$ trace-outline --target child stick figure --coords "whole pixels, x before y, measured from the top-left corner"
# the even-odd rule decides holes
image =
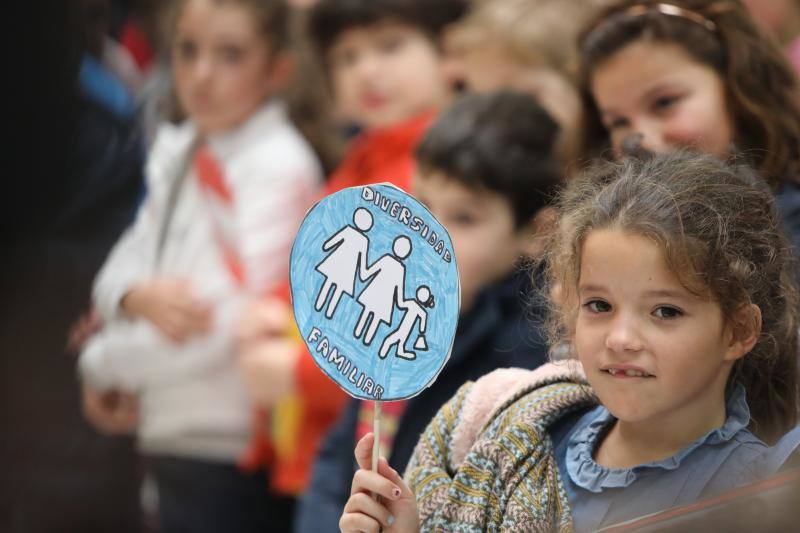
[[[406,351],[405,346],[418,319],[420,334],[413,346],[418,349],[424,349],[425,344],[424,337],[427,321],[427,311],[423,308],[434,308],[434,298],[427,286],[421,285],[416,292],[416,299],[399,302],[397,307],[404,308],[406,312],[398,328],[385,339],[378,354],[381,359],[385,358],[393,345],[397,344],[396,356],[408,360],[416,360],[416,353],[412,351]]]
[[[361,274],[362,281],[367,278],[366,270],[369,239],[363,234],[370,230],[373,224],[372,214],[365,208],[359,208],[354,211],[353,220],[355,227],[349,225],[343,228],[327,240],[323,245],[323,251],[333,250],[321,263],[316,266],[316,270],[325,276],[325,280],[318,294],[315,304],[315,310],[320,311],[333,288],[333,295],[329,302],[325,312],[326,319],[332,318],[343,293],[353,296],[354,292],[356,275]]]

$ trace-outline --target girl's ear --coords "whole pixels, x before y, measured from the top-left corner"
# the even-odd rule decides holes
[[[532,220],[517,230],[521,243],[521,254],[529,258],[538,258],[542,254],[551,235],[556,225],[557,217],[555,209],[551,207],[544,207],[534,216]]]
[[[730,325],[732,334],[726,359],[733,361],[742,357],[751,351],[759,339],[762,327],[762,318],[760,308],[754,304],[747,304],[740,307],[733,315],[730,319]]]

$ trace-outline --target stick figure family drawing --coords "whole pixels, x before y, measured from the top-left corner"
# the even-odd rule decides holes
[[[399,235],[393,241],[392,252],[385,254],[370,265],[368,260],[369,240],[366,234],[373,226],[373,217],[369,210],[358,207],[353,214],[353,225],[347,225],[324,242],[322,249],[329,254],[314,268],[325,277],[316,299],[315,308],[319,313],[325,306],[325,316],[329,319],[333,318],[343,294],[355,297],[356,276],[367,285],[355,299],[362,309],[353,334],[367,346],[371,345],[381,323],[391,325],[394,307],[402,309],[405,313],[398,328],[387,335],[379,348],[379,358],[385,358],[392,347],[396,345],[396,357],[414,361],[416,352],[406,350],[406,344],[414,331],[414,327],[419,321],[419,335],[414,344],[414,349],[427,350],[427,344],[424,336],[427,323],[427,308],[433,308],[434,298],[427,286],[421,285],[417,288],[414,299],[405,299],[405,261],[412,252],[411,240],[407,236]]]

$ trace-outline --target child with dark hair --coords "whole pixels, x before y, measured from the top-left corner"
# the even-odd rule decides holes
[[[309,21],[310,33],[322,60],[335,103],[342,114],[362,128],[362,133],[353,140],[344,160],[329,178],[326,195],[347,187],[387,181],[408,190],[414,170],[413,151],[436,112],[449,98],[447,85],[441,67],[439,33],[444,25],[457,19],[466,9],[465,0],[322,0],[311,9]],[[339,415],[347,400],[346,394],[319,370],[296,332],[288,302],[288,289],[271,294],[254,303],[240,324],[240,369],[251,392],[264,412],[270,411],[271,428],[258,433],[246,462],[251,465],[272,463],[273,487],[285,493],[298,494],[303,491],[319,442]]]
[[[408,190],[413,172],[413,151],[436,111],[449,101],[448,87],[442,69],[440,34],[446,25],[458,19],[466,10],[466,0],[322,0],[311,10],[309,24],[310,35],[322,60],[338,111],[364,131],[354,142],[344,161],[330,178],[329,192],[350,186],[388,179],[401,188]]]
[[[392,531],[591,531],[679,505],[690,504],[776,473],[796,454],[800,440],[797,342],[798,296],[793,258],[770,194],[748,168],[730,167],[709,156],[675,154],[608,165],[570,183],[560,203],[560,219],[547,258],[547,281],[561,287],[559,299],[552,301],[548,331],[551,346],[565,348],[579,360],[547,365],[533,371],[502,369],[464,386],[439,412],[423,434],[406,471],[406,482],[381,457],[377,472],[370,471],[372,434],[365,436],[355,448],[359,469],[340,523],[343,531],[374,531],[393,524]]]
[[[435,382],[419,395],[403,402],[382,403],[382,452],[394,469],[404,470],[419,436],[435,413],[462,384],[500,367],[534,368],[545,362],[547,347],[536,324],[541,310],[528,305],[531,294],[531,274],[520,266],[525,257],[535,253],[536,241],[542,234],[549,203],[561,183],[562,170],[554,151],[558,130],[556,124],[532,97],[503,91],[486,95],[464,97],[441,115],[426,134],[416,154],[419,167],[414,186],[415,194],[450,231],[461,279],[461,314],[451,357]],[[353,400],[323,445],[313,471],[312,481],[301,503],[297,531],[338,531],[339,516],[350,492],[350,481],[357,467],[351,454],[354,445],[370,428],[374,403]]]

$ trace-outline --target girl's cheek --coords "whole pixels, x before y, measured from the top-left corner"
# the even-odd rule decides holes
[[[715,132],[706,126],[705,121],[689,117],[683,117],[678,121],[674,121],[666,131],[665,140],[676,149],[685,148],[691,148],[698,149],[704,152],[712,151],[709,143],[714,143]]]

